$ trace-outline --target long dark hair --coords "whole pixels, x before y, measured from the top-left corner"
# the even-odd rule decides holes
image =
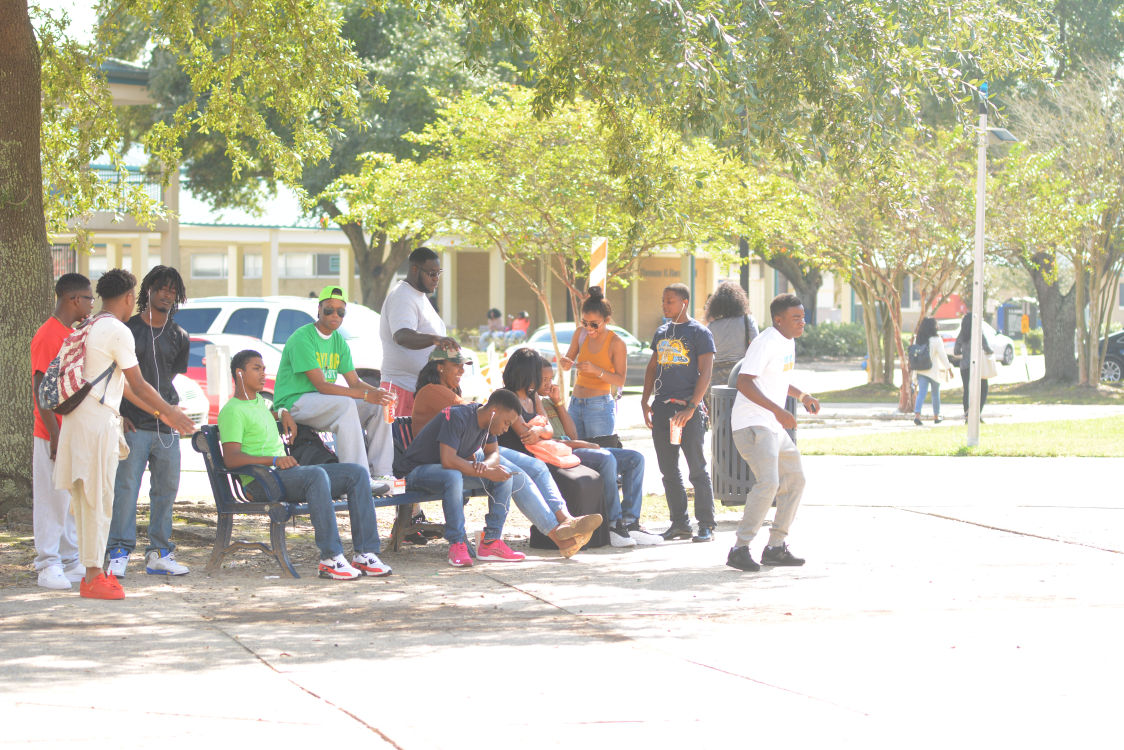
[[[186,301],[186,292],[185,285],[181,276],[175,268],[169,266],[157,265],[148,272],[143,279],[137,299],[138,313],[144,313],[148,306],[149,302],[150,291],[154,289],[158,290],[170,285],[176,297],[172,311],[173,315],[177,307]]]
[[[926,317],[920,322],[917,333],[916,340],[919,344],[927,343],[931,338],[938,335],[937,320],[932,317]]]
[[[419,373],[415,389],[415,393],[420,391],[424,386],[432,384],[441,385],[442,381],[439,367],[440,361],[428,361]],[[461,396],[462,392],[459,385],[452,389],[457,396]]]
[[[536,350],[528,348],[519,348],[509,356],[503,375],[504,388],[514,392],[526,391],[529,396],[534,397],[542,387],[543,358]]]
[[[972,317],[972,312],[966,312],[962,319],[960,330],[957,336],[956,342],[962,346],[966,346],[970,344],[971,339]]]
[[[740,285],[728,281],[720,284],[711,297],[706,306],[705,313],[705,319],[711,321],[728,318],[741,318],[748,314],[748,300],[745,292]]]

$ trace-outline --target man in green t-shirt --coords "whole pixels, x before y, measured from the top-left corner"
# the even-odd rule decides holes
[[[259,352],[244,349],[231,359],[231,370],[235,383],[235,393],[218,414],[218,423],[224,463],[231,471],[252,464],[270,466],[278,469],[285,499],[307,502],[320,557],[319,577],[337,580],[351,580],[363,575],[386,576],[393,571],[378,558],[380,546],[369,472],[363,464],[345,463],[300,466],[295,458],[286,455],[273,415],[260,395],[265,383],[265,368]],[[350,564],[344,556],[331,499],[345,493],[348,499],[354,555]],[[243,489],[250,498],[257,501],[267,501],[264,489],[248,475],[242,475]],[[280,415],[283,428],[291,440],[297,427],[291,415],[282,411]]]
[[[395,401],[390,392],[373,386],[361,380],[355,371],[349,346],[338,330],[346,313],[346,298],[338,286],[329,285],[320,292],[317,321],[298,328],[286,342],[276,380],[274,403],[279,412],[288,411],[296,422],[319,430],[332,432],[335,437],[335,450],[341,463],[357,463],[367,466],[375,481],[372,488],[376,495],[388,490],[386,479],[391,476],[394,455],[390,427],[384,418],[383,406]],[[342,376],[347,385],[336,385],[337,376]]]

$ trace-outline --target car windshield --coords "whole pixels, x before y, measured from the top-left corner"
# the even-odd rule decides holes
[[[377,338],[379,334],[379,319],[378,314],[366,307],[355,304],[347,306],[344,321],[339,330],[345,339],[356,339],[371,336]]]
[[[174,317],[175,322],[185,329],[189,333],[205,333],[219,314],[221,308],[215,307],[179,309],[175,312]]]
[[[567,347],[572,339],[574,331],[573,327],[563,328],[560,326],[556,326],[556,334],[560,346]],[[548,327],[537,332],[529,339],[529,343],[543,343],[551,341],[550,329]]]

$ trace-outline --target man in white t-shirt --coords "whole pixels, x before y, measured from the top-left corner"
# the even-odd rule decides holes
[[[777,508],[768,543],[762,554],[761,565],[800,566],[806,561],[789,553],[785,539],[799,505],[805,483],[799,452],[786,430],[796,429],[796,418],[784,408],[787,396],[796,397],[812,415],[819,411],[819,401],[792,385],[791,376],[795,363],[795,338],[801,336],[805,328],[804,307],[795,294],[783,293],[774,298],[769,307],[773,324],[750,343],[737,380],[737,393],[731,416],[734,445],[753,473],[755,483],[747,498],[734,547],[729,552],[727,565],[745,571],[757,571],[761,566],[753,560],[749,546],[775,499]]]
[[[419,247],[410,254],[407,278],[387,294],[381,312],[380,335],[383,351],[381,374],[383,388],[388,384],[397,397],[396,414],[402,416],[412,415],[413,400],[418,375],[427,362],[430,352],[437,346],[449,351],[459,349],[459,345],[454,339],[447,337],[445,323],[428,298],[436,291],[442,271],[437,253],[427,247]]]

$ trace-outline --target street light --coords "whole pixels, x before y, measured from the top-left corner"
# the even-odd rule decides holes
[[[984,224],[985,214],[987,146],[1018,142],[1017,138],[1005,129],[987,126],[987,83],[983,83],[980,88],[979,124],[977,131],[977,180],[976,203],[975,246],[973,269],[972,302],[972,323],[970,344],[969,399],[967,446],[973,447],[979,444],[980,404],[981,387],[980,368],[982,353],[982,312],[984,257]]]

